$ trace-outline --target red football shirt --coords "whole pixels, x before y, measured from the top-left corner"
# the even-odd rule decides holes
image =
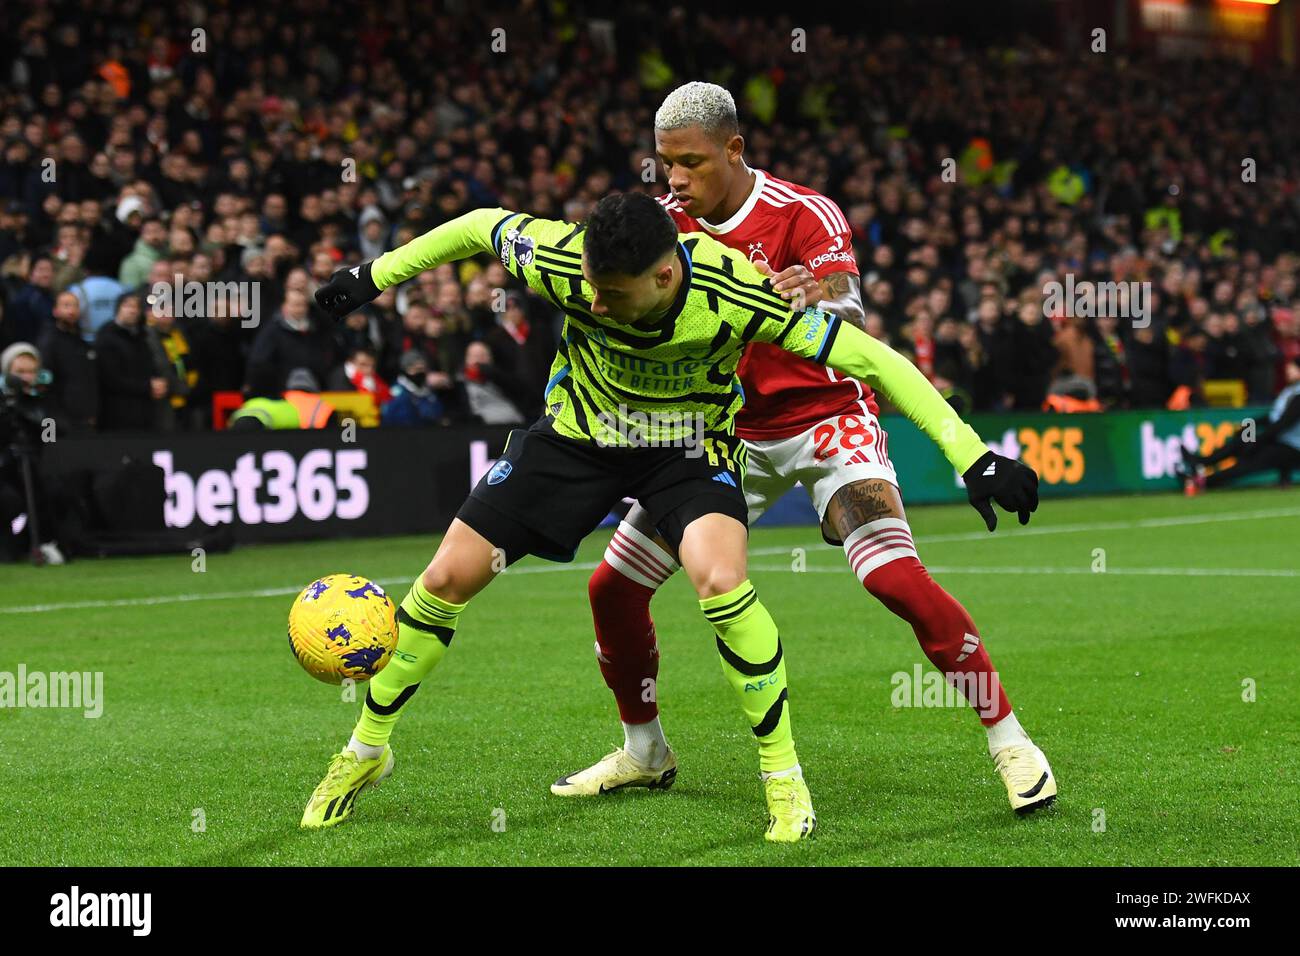
[[[850,226],[836,203],[818,193],[755,170],[756,180],[750,195],[736,213],[724,223],[712,224],[687,215],[669,194],[658,198],[681,232],[703,231],[726,245],[746,254],[751,261],[765,260],[774,272],[802,263],[817,280],[836,272],[859,274],[852,251]],[[832,416],[879,411],[869,386],[767,343],[750,343],[737,368],[745,394],[745,403],[737,418],[737,435],[748,440],[771,440],[793,436]]]

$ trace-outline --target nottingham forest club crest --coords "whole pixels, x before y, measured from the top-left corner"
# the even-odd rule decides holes
[[[770,265],[768,258],[763,248],[763,241],[753,242],[748,244],[748,258],[751,263],[759,261]]]

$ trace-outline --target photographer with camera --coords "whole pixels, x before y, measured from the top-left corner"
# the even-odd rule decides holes
[[[50,380],[50,374],[42,369],[40,352],[28,342],[17,342],[0,352],[0,558],[16,560],[27,554],[35,564],[62,565],[65,559],[55,539],[53,493],[39,474],[40,457],[43,446],[42,433],[49,419],[41,403],[44,390]]]

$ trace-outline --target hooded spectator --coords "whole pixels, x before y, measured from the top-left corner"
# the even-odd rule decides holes
[[[388,426],[436,425],[443,418],[443,407],[437,396],[426,383],[428,365],[425,357],[420,351],[410,350],[403,354],[401,361],[401,373],[392,387],[390,400],[382,407],[382,424]]]
[[[101,327],[113,320],[118,300],[128,290],[120,283],[107,275],[99,274],[91,274],[68,290],[76,295],[81,305],[82,319],[82,331],[88,340],[92,340]]]
[[[52,324],[53,296],[52,284],[54,275],[52,260],[46,256],[39,256],[31,262],[26,281],[11,299],[4,317],[4,326],[0,333],[0,345],[21,341],[38,341]]]
[[[113,321],[99,329],[95,343],[96,360],[99,371],[100,399],[99,426],[101,430],[151,430],[155,424],[155,406],[166,397],[168,386],[167,379],[158,373],[155,356],[145,333],[141,298],[128,293],[119,298]]]
[[[80,300],[69,290],[57,296],[53,312],[54,323],[39,344],[45,367],[53,377],[46,393],[46,406],[57,422],[77,432],[94,429],[97,425],[99,406],[99,385],[95,351],[82,332]]]
[[[255,394],[279,393],[285,389],[289,373],[296,369],[309,370],[317,382],[325,381],[336,362],[336,348],[329,330],[311,316],[306,293],[298,289],[287,289],[279,310],[257,335],[247,364],[246,387]]]
[[[358,220],[358,248],[363,259],[373,259],[387,251],[389,247],[388,236],[389,226],[387,218],[378,206],[371,205],[363,209]]]

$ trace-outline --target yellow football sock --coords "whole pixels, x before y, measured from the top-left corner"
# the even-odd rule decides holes
[[[797,764],[790,723],[785,666],[778,631],[770,615],[758,599],[752,584],[747,580],[733,591],[701,600],[700,607],[715,630],[724,674],[740,699],[742,708],[759,743],[761,771],[768,772],[786,770]]]
[[[387,742],[401,711],[422,682],[444,656],[454,635],[459,615],[467,605],[451,603],[429,592],[418,578],[397,610],[399,637],[397,646],[389,662],[371,682],[354,735],[360,742],[373,746],[381,746]]]

